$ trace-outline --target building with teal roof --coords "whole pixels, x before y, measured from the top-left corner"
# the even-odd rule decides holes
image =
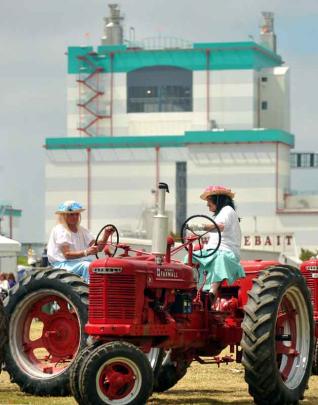
[[[264,249],[289,250],[295,247],[294,241],[286,246],[274,242],[266,245],[266,236],[278,234],[284,239],[287,234],[295,237],[298,244],[311,245],[317,232],[310,228],[313,218],[317,219],[314,200],[300,210],[290,190],[290,150],[294,145],[294,135],[290,133],[289,82],[289,68],[276,52],[276,39],[270,19],[265,18],[259,42],[196,43],[168,40],[159,43],[123,42],[120,21],[105,26],[105,36],[100,46],[68,47],[67,135],[46,139],[46,228],[47,234],[54,224],[53,214],[58,202],[69,199],[77,199],[88,206],[83,221],[94,233],[105,223],[113,223],[124,233],[152,237],[148,218],[156,204],[156,185],[160,180],[169,184],[171,192],[167,200],[171,231],[178,232],[183,221],[189,215],[207,213],[207,209],[199,198],[202,189],[210,184],[222,184],[232,188],[235,193],[243,232],[252,250],[256,235],[260,235]],[[295,216],[302,222],[302,226],[298,226]],[[117,30],[113,36],[112,28]]]

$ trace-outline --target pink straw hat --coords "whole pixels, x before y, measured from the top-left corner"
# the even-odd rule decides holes
[[[207,200],[208,197],[214,195],[224,195],[234,198],[235,194],[230,189],[223,186],[213,185],[214,186],[209,186],[205,188],[203,192],[200,196],[201,199],[206,200]]]

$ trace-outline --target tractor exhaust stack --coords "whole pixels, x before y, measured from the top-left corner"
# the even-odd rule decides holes
[[[165,196],[169,191],[168,184],[159,182],[159,196],[158,213],[153,218],[153,231],[152,252],[156,257],[157,263],[161,263],[166,252],[168,231],[168,217],[165,211]]]

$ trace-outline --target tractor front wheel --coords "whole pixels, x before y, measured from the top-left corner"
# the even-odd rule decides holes
[[[10,373],[11,381],[19,385],[22,391],[36,395],[66,395],[70,392],[69,385],[69,375],[75,358],[80,349],[86,346],[86,335],[84,331],[84,327],[87,321],[88,285],[83,282],[80,277],[64,270],[50,269],[32,271],[10,290],[10,294],[5,301],[5,312],[8,320],[9,338],[5,352],[6,370]]]
[[[79,382],[80,392],[83,404],[90,405],[114,404],[123,405],[138,405],[145,404],[152,392],[153,384],[153,372],[149,361],[144,353],[132,344],[125,342],[114,341],[100,346],[88,354],[85,363],[80,372]]]
[[[81,351],[77,357],[71,370],[70,377],[70,382],[71,392],[73,396],[76,400],[79,405],[86,405],[81,395],[79,384],[79,378],[85,365],[87,360],[91,354],[101,343],[96,341],[94,344],[85,348]],[[145,354],[149,362],[152,369],[155,382],[157,377],[161,372],[161,367],[164,356],[164,350],[157,348],[152,348],[149,352]]]
[[[257,405],[285,405],[296,404],[303,396],[311,373],[314,342],[313,337],[313,316],[309,291],[303,278],[298,270],[289,266],[277,266],[261,272],[258,278],[253,280],[253,287],[249,294],[248,302],[244,309],[245,315],[242,325],[243,331],[243,337],[241,343],[243,354],[242,362],[245,367],[245,379],[249,386],[249,391]]]

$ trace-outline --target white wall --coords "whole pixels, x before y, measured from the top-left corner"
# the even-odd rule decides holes
[[[259,94],[260,116],[260,127],[267,128],[279,128],[290,132],[290,116],[289,71],[289,67],[276,67],[272,68],[262,69],[259,74],[259,88],[260,92]],[[268,105],[267,110],[261,109],[262,101],[266,101]],[[262,77],[268,80],[266,81],[262,81]]]

